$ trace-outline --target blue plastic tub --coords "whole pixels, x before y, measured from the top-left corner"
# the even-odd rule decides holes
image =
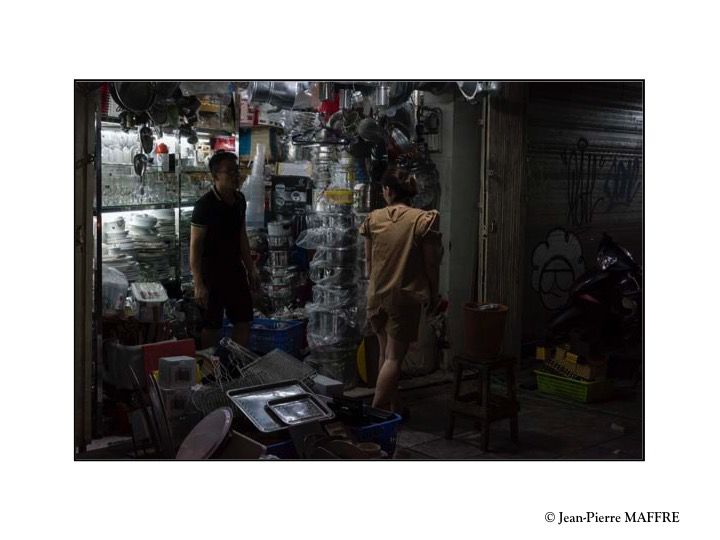
[[[400,414],[394,414],[388,420],[364,426],[348,426],[348,429],[357,442],[373,442],[379,444],[389,457],[393,456],[396,448],[397,434],[401,419]],[[267,446],[267,453],[272,454],[282,459],[297,459],[297,455],[292,440],[272,444]]]
[[[264,354],[276,349],[280,349],[298,358],[303,348],[305,336],[304,321],[282,320],[255,318],[251,324],[248,348],[256,353]],[[232,325],[226,319],[219,337],[232,337]]]
[[[264,354],[276,349],[280,349],[294,356],[298,357],[303,347],[304,333],[304,325],[303,321],[285,321],[270,319],[264,319],[258,318],[252,321],[249,342],[249,348],[257,353]]]

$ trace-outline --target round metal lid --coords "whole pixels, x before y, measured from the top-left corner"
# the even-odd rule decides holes
[[[233,416],[231,409],[227,407],[222,407],[212,412],[203,418],[188,435],[184,440],[179,449],[176,455],[176,459],[183,460],[198,460],[209,459],[222,444],[230,432]]]

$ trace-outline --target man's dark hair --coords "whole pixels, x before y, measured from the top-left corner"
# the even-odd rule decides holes
[[[213,175],[217,174],[220,165],[223,161],[230,160],[237,164],[238,160],[237,156],[232,152],[218,152],[213,155],[209,161],[209,167],[210,171]]]

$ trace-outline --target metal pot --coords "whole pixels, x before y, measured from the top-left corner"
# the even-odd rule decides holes
[[[280,300],[279,299],[290,301],[288,299],[292,299],[293,293],[292,287],[288,284],[281,284],[279,285],[271,284],[267,286],[268,296],[272,299]]]
[[[355,334],[354,328],[348,323],[348,316],[345,309],[330,309],[326,310],[319,310],[309,311],[308,332],[317,336],[324,340],[343,339],[351,337]]]
[[[313,289],[313,302],[321,306],[334,307],[339,307],[350,304],[354,304],[357,300],[357,286],[348,287],[326,286],[322,286],[316,285]]]
[[[330,212],[323,212],[315,215],[312,219],[312,224],[317,227],[337,229],[354,229],[354,217],[352,213]]]
[[[327,265],[323,263],[318,264],[310,263],[309,276],[311,281],[325,285],[333,285],[350,286],[354,285],[357,279],[356,271],[355,267],[336,267]]]
[[[275,106],[283,108],[293,108],[297,94],[303,91],[308,87],[307,83],[301,82],[260,81],[259,81],[252,81],[249,85],[247,89],[251,103],[268,103]]]
[[[331,266],[342,267],[349,267],[355,264],[357,253],[355,246],[348,246],[350,247],[327,248],[320,248],[316,251],[315,260],[323,261]]]
[[[289,249],[289,237],[285,235],[281,236],[272,235],[268,235],[268,244],[271,249],[282,249],[280,248]]]
[[[368,182],[369,183],[362,183],[358,184],[354,187],[353,200],[353,208],[356,213],[370,213],[374,208],[378,190],[377,184]]]
[[[287,267],[289,260],[289,254],[287,250],[269,250],[269,258],[271,266],[276,267]]]
[[[286,221],[274,221],[268,223],[268,235],[277,237],[282,236],[289,237],[292,233],[292,225],[290,221],[284,220]]]
[[[310,158],[309,151],[307,146],[294,145],[289,137],[284,145],[285,149],[285,160],[293,162],[296,161],[308,161]]]
[[[148,81],[116,81],[111,83],[111,91],[113,96],[118,104],[125,109],[135,113],[140,113],[149,110],[155,102],[156,96],[155,83]]]
[[[396,127],[391,130],[391,139],[395,147],[400,155],[410,152],[413,148],[412,142],[410,140],[399,128]]]

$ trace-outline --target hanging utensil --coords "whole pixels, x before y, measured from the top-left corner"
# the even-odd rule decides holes
[[[156,95],[155,84],[149,81],[139,82],[131,82],[117,81],[111,83],[111,93],[121,107],[137,114],[144,112],[150,109],[156,101]]]
[[[390,132],[390,139],[392,143],[392,149],[399,155],[403,155],[408,153],[414,148],[409,138],[397,127],[393,127]]]
[[[133,164],[134,170],[137,175],[142,177],[146,170],[148,159],[146,155],[141,153],[137,153],[133,158]]]
[[[376,120],[372,118],[365,118],[359,122],[357,129],[358,136],[367,141],[372,143],[379,144],[384,142],[384,138],[382,130]]]
[[[152,121],[156,126],[160,126],[164,124],[168,121],[168,109],[166,103],[156,102],[148,113]]]
[[[152,152],[154,144],[154,139],[151,127],[143,126],[140,130],[140,136],[142,148],[144,153],[148,154]]]

